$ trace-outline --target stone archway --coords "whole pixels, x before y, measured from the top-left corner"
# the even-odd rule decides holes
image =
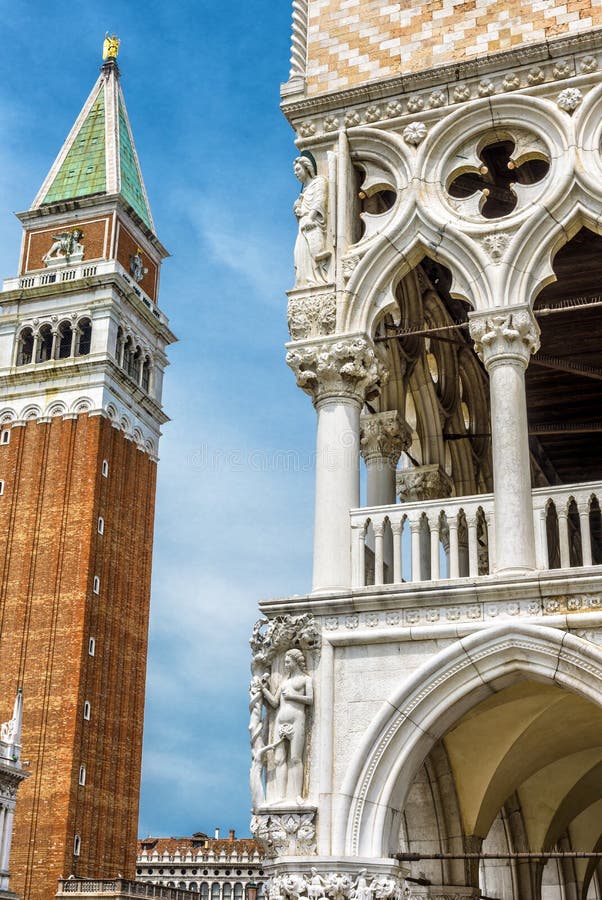
[[[562,688],[600,707],[602,695],[602,651],[585,640],[552,628],[529,625],[517,625],[485,629],[456,642],[419,669],[384,705],[368,729],[344,780],[339,798],[335,826],[335,851],[349,856],[386,857],[396,852],[401,811],[415,775],[433,746],[476,705],[523,680]]]

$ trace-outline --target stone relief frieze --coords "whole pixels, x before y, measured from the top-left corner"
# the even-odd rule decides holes
[[[275,876],[268,881],[266,890],[269,900],[401,900],[405,897],[403,880],[399,877],[391,874],[369,874],[365,868],[356,873],[330,871],[325,872],[313,867],[309,872],[289,873]]]
[[[356,614],[348,615],[331,615],[324,618],[323,624],[325,632],[335,632],[354,631],[360,627],[373,628],[385,628],[412,627],[420,625],[439,625],[488,621],[493,624],[495,620],[511,618],[540,617],[571,613],[597,611],[602,610],[602,594],[593,594],[565,595],[552,597],[541,600],[511,600],[476,603],[459,603],[450,606],[422,607],[387,611],[384,615],[376,612],[367,612],[361,616]]]

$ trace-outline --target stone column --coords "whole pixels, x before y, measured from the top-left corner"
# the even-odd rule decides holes
[[[539,328],[529,307],[519,307],[504,312],[475,315],[470,317],[470,331],[478,354],[487,369],[490,381],[491,426],[495,511],[494,515],[496,548],[495,557],[497,572],[517,573],[533,571],[536,567],[525,385],[525,373],[530,357],[539,348]]]
[[[383,413],[362,415],[360,421],[360,447],[367,469],[367,506],[391,505],[396,503],[396,469],[402,451],[411,445],[412,433],[408,424],[401,419],[397,411],[388,411]]]
[[[396,504],[396,469],[402,451],[411,445],[412,431],[405,421],[401,419],[397,411],[388,411],[379,413],[362,415],[360,421],[360,449],[366,465],[367,475],[367,507]],[[393,579],[393,534],[390,527],[386,527],[383,536],[383,556],[385,567],[385,583],[391,583]]]
[[[317,412],[316,470],[313,592],[350,588],[351,583],[351,546],[349,510],[359,506],[360,411],[367,397],[377,395],[385,375],[383,365],[377,360],[371,341],[363,335],[353,335],[342,338],[289,345],[287,362],[295,374],[298,385],[311,396]]]

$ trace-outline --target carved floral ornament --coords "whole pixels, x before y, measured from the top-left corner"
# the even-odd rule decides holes
[[[388,375],[385,365],[377,356],[371,342],[363,336],[350,336],[339,340],[292,347],[287,354],[286,361],[293,371],[299,386],[312,397],[314,404],[330,397],[347,397],[362,403],[368,398],[376,396],[386,382]]]
[[[361,416],[360,446],[362,455],[366,462],[387,460],[394,469],[402,452],[411,446],[413,433],[409,425],[401,419],[397,411],[387,411],[381,413]]]
[[[316,830],[315,823],[316,813],[314,809],[309,811],[298,813],[290,812],[262,814],[254,815],[251,821],[251,831],[254,837],[262,846],[268,858],[283,856],[301,856],[316,855]]]

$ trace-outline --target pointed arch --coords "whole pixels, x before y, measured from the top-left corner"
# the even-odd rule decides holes
[[[383,705],[368,729],[349,767],[339,794],[333,852],[349,855],[385,857],[395,853],[401,808],[415,774],[432,747],[462,715],[482,700],[522,678],[555,684],[600,705],[602,693],[602,650],[581,638],[549,627],[517,624],[484,629],[456,642],[416,671]]]

